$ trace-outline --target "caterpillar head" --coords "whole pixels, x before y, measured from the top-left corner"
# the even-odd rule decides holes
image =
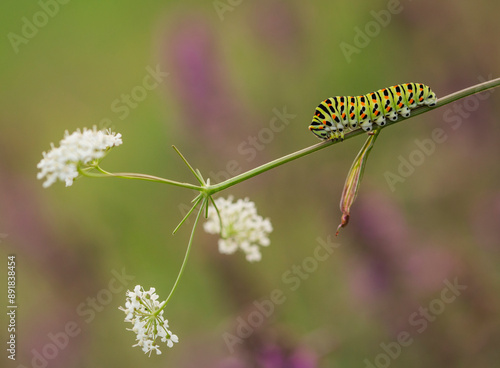
[[[315,114],[309,127],[309,130],[319,138],[325,140],[332,138],[334,136],[333,131],[336,130],[332,121],[331,118],[324,113],[321,108],[321,103],[316,109]]]
[[[313,119],[313,121],[309,127],[309,130],[319,138],[323,140],[325,140],[330,139],[331,135],[331,130],[328,126],[323,124],[320,122]]]

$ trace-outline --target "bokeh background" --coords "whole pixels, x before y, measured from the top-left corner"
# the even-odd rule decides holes
[[[195,183],[194,178],[170,146],[175,143],[191,163],[214,182],[318,142],[306,128],[319,101],[335,95],[361,94],[397,83],[412,81],[429,84],[439,97],[499,75],[500,53],[498,46],[500,4],[489,1],[277,1],[71,1],[64,4],[44,0],[0,3],[0,105],[0,221],[2,268],[0,280],[5,286],[7,255],[17,255],[17,361],[9,361],[3,348],[2,366],[23,367],[294,367],[496,367],[500,358],[500,250],[499,91],[460,101],[384,130],[373,150],[349,225],[334,239],[340,216],[338,205],[346,173],[364,140],[361,136],[309,155],[228,189],[220,195],[252,198],[262,216],[271,218],[275,231],[260,263],[248,264],[241,253],[226,257],[217,253],[217,238],[198,229],[186,272],[166,311],[172,331],[178,335],[181,343],[149,358],[137,347],[118,307],[124,304],[124,290],[138,284],[156,287],[160,297],[167,297],[184,254],[192,222],[171,236],[195,193],[161,184],[117,179],[79,179],[68,189],[60,182],[45,190],[35,176],[41,153],[60,141],[65,131],[95,125],[122,133],[124,144],[113,150],[103,163],[107,170],[139,172]],[[286,300],[242,337],[243,322],[256,315],[255,301],[269,300],[273,289],[283,293]],[[169,74],[144,95],[139,92],[150,68]],[[446,139],[424,154],[415,140],[428,142],[437,127],[445,131]],[[310,261],[322,240],[338,243],[326,260]],[[80,331],[54,351],[51,337],[60,336],[69,324]],[[281,131],[270,131],[277,110],[293,115]],[[410,175],[398,167],[409,158],[420,159]],[[293,286],[285,281],[298,267],[308,269]],[[466,285],[451,302],[447,282]],[[7,314],[0,313],[0,335],[7,340]],[[122,98],[134,90],[137,97],[128,108]],[[130,277],[115,285],[113,279],[123,272]],[[406,332],[405,347],[393,343]],[[392,173],[402,179],[390,185],[388,178]],[[229,335],[243,338],[227,345]],[[6,286],[1,287],[1,301],[6,301]]]

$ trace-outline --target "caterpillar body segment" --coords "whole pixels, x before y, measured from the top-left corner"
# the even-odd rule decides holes
[[[338,96],[329,98],[320,103],[316,109],[312,122],[308,128],[319,138],[325,140],[344,140],[344,133],[361,128],[367,132],[371,131],[374,123],[380,126],[386,125],[388,119],[394,121],[398,119],[398,115],[408,118],[412,110],[419,106],[434,106],[438,100],[435,94],[427,85],[419,83],[408,83],[397,85],[359,96]]]

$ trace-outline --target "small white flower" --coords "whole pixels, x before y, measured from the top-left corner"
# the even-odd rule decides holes
[[[221,232],[220,220],[216,210],[213,206],[209,207],[207,220],[204,224],[204,229],[207,233],[214,234],[222,235],[218,242],[220,253],[227,254],[231,254],[240,248],[246,255],[246,259],[251,262],[260,261],[262,256],[261,255],[259,246],[268,246],[270,243],[268,236],[273,230],[271,223],[269,219],[264,219],[258,214],[254,203],[245,198],[244,200],[240,199],[233,203],[233,197],[229,195],[228,199],[220,198],[216,199],[215,202],[221,216],[223,231]]]
[[[127,329],[137,334],[136,339],[137,343],[133,346],[140,346],[144,352],[151,354],[152,350],[158,354],[162,354],[156,341],[158,337],[170,348],[179,341],[178,337],[168,329],[168,321],[163,318],[163,310],[160,310],[164,303],[157,302],[158,296],[155,292],[155,287],[145,292],[142,286],[136,285],[133,291],[126,291],[127,299],[124,307],[118,307],[126,314],[125,321],[133,324],[133,328]]]
[[[100,131],[94,126],[92,130],[84,128],[83,133],[79,129],[71,134],[66,131],[64,137],[60,142],[59,148],[51,144],[51,150],[47,152],[43,152],[43,159],[39,162],[37,166],[40,170],[37,176],[38,179],[46,179],[42,187],[48,187],[58,180],[64,181],[67,186],[71,186],[74,180],[78,175],[77,165],[85,166],[102,159],[110,148],[121,145],[122,143],[121,135],[110,131]]]

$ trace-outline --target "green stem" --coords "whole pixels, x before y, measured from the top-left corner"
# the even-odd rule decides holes
[[[194,233],[201,214],[203,209],[207,202],[207,200],[205,197],[201,205],[193,226],[188,244],[184,258],[180,269],[176,279],[172,288],[168,296],[165,301],[160,310],[163,310],[172,296],[177,287],[186,265],[194,238]]]
[[[202,199],[202,193],[199,193],[197,197],[195,197],[194,201],[195,201],[194,205],[192,207],[181,221],[173,231],[172,235],[173,234],[174,235],[180,227],[187,219],[191,214]]]
[[[108,173],[97,165],[95,168],[103,174],[90,173],[86,168],[78,168],[81,175],[92,177],[118,177],[122,178],[143,180],[163,183],[195,190],[203,192],[206,197],[267,171],[299,158],[341,142],[341,141],[329,141],[321,142],[277,159],[250,170],[220,183],[213,185],[205,184],[199,172],[195,171],[175,147],[174,148],[195,175],[201,186],[179,182],[150,175],[134,173]],[[419,115],[428,111],[445,105],[468,96],[496,87],[500,85],[500,78],[481,83],[451,94],[439,99],[434,107],[419,107],[411,111],[412,115],[408,118],[398,117],[397,121],[392,121],[388,120],[386,125],[380,128],[385,128]],[[349,139],[365,133],[362,129],[358,129],[345,134],[345,139]]]
[[[220,183],[210,186],[206,188],[209,195],[213,194],[274,168],[317,151],[341,142],[339,141],[324,141],[316,144],[257,167]],[[412,115],[408,118],[398,117],[397,121],[387,121],[387,124],[380,128],[384,128],[409,119],[433,109],[440,107],[465,97],[496,87],[500,85],[500,77],[489,81],[478,84],[448,95],[439,99],[434,107],[419,107],[411,111]],[[365,133],[361,128],[346,134],[344,139],[349,139],[359,135]]]
[[[182,154],[177,148],[175,145],[172,145],[172,148],[176,151],[183,161],[188,167],[202,186],[206,185],[205,184],[205,183],[201,174],[199,171],[195,171],[193,168]]]
[[[182,187],[199,191],[203,191],[202,187],[187,183],[183,183],[150,175],[145,174],[133,173],[111,173],[104,170],[98,166],[94,167],[103,174],[92,173],[79,169],[80,174],[91,177],[117,177],[122,178],[144,180],[148,181],[159,182],[169,184],[175,186]]]

